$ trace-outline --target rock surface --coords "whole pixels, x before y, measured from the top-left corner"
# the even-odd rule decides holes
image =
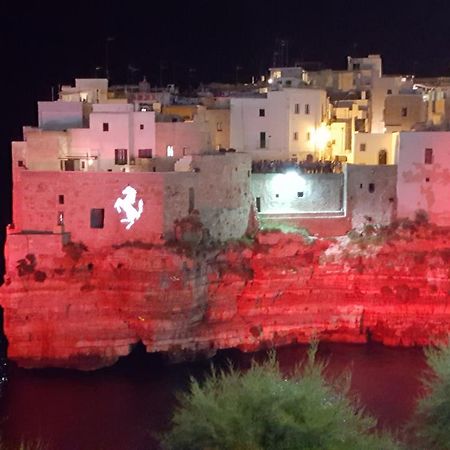
[[[450,231],[431,226],[408,223],[381,230],[367,228],[364,233],[332,240],[306,239],[300,235],[276,232],[259,233],[253,243],[235,243],[221,249],[184,249],[180,247],[156,246],[130,242],[93,253],[81,244],[70,244],[59,251],[45,245],[45,238],[25,247],[10,235],[6,246],[7,268],[5,283],[0,289],[0,304],[4,307],[5,331],[9,341],[9,357],[23,367],[55,366],[93,369],[113,364],[120,356],[127,355],[140,340],[150,352],[168,352],[175,357],[200,353],[209,354],[218,349],[235,347],[248,351],[263,347],[309,341],[314,335],[322,340],[345,342],[377,341],[389,345],[423,345],[447,339],[450,329]]]

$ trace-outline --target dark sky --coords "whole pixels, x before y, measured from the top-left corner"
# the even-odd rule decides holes
[[[0,159],[2,188],[1,206],[3,219],[8,205],[8,193],[4,187],[8,180],[9,142],[20,137],[21,125],[36,123],[36,101],[51,99],[51,86],[73,82],[74,77],[91,77],[105,69],[105,39],[114,38],[109,43],[110,74],[113,83],[123,83],[146,75],[151,84],[176,82],[185,86],[203,81],[235,81],[236,65],[240,67],[238,77],[243,81],[262,73],[271,63],[276,39],[288,39],[290,61],[321,61],[325,67],[344,68],[347,55],[363,56],[369,53],[382,53],[385,73],[415,73],[421,75],[450,75],[450,2],[446,0],[429,0],[421,5],[416,1],[345,0],[329,2],[325,0],[239,1],[178,1],[148,0],[144,2],[61,2],[55,7],[42,2],[24,3],[17,0],[2,6],[0,36],[3,80],[7,102],[3,104]]]

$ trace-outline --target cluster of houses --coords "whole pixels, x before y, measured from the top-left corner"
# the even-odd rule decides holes
[[[13,143],[13,221],[9,235],[60,235],[94,245],[106,245],[122,240],[166,241],[174,237],[174,226],[195,211],[213,239],[223,240],[240,237],[245,233],[253,210],[264,220],[302,225],[322,233],[344,233],[367,222],[388,223],[396,217],[414,217],[418,210],[425,211],[431,221],[446,227],[450,223],[450,78],[417,79],[413,76],[383,76],[381,56],[371,55],[364,58],[348,58],[347,70],[307,70],[301,67],[274,67],[259,80],[248,84],[228,85],[216,83],[201,87],[194,97],[181,96],[174,85],[153,89],[145,79],[136,86],[108,86],[108,79],[75,79],[75,86],[61,86],[58,100],[38,102],[38,126],[23,128],[23,141]],[[313,170],[318,167],[333,168],[329,170]]]

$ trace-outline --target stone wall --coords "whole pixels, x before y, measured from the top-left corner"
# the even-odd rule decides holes
[[[399,226],[385,228],[376,233],[373,229],[352,238],[306,240],[298,234],[260,233],[253,245],[233,244],[221,250],[196,247],[190,253],[176,247],[151,246],[133,243],[91,251],[73,244],[47,251],[42,242],[30,241],[26,245],[16,236],[8,236],[6,283],[0,289],[0,302],[5,312],[5,331],[9,341],[9,357],[24,367],[60,366],[90,369],[112,364],[121,356],[128,354],[135,343],[141,340],[150,352],[163,351],[179,356],[188,353],[211,353],[218,349],[235,347],[245,350],[308,341],[315,335],[320,339],[343,342],[365,342],[371,339],[389,345],[423,345],[447,339],[450,328],[450,285],[448,269],[450,260],[450,231],[407,222]]]

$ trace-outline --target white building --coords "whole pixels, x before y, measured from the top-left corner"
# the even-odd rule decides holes
[[[317,159],[321,157],[329,137],[329,133],[325,126],[328,113],[328,104],[325,90],[306,88],[287,88],[278,90],[271,90],[265,95],[249,97],[232,98],[230,108],[230,146],[238,150],[251,153],[253,160],[269,159],[274,160],[284,160],[294,158],[305,159],[307,154],[313,154]]]
[[[430,221],[442,226],[450,226],[450,132],[400,132],[396,152],[396,162],[398,169],[397,195],[398,199],[398,217],[405,217],[414,218],[417,211],[422,210],[427,212]]]

